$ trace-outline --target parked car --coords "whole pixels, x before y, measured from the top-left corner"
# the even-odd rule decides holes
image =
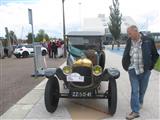
[[[108,110],[111,115],[112,115],[116,112],[117,102],[117,91],[116,80],[120,75],[120,73],[118,69],[114,68],[105,68],[105,53],[103,50],[103,43],[104,35],[99,32],[87,32],[83,31],[85,32],[71,32],[66,35],[67,39],[67,54],[68,52],[67,61],[67,65],[62,68],[49,68],[45,71],[45,75],[48,79],[45,89],[45,93],[44,97],[46,110],[51,113],[55,112],[58,106],[59,98],[66,98],[87,99],[108,99]],[[108,81],[108,89],[103,93],[100,92],[101,86],[101,81],[106,82]],[[62,80],[64,84],[63,85],[66,90],[64,93],[59,90],[61,90],[58,80]]]
[[[27,44],[29,45],[18,45],[15,49],[13,53],[17,58],[23,57],[24,58],[31,56],[35,55],[34,54],[34,46],[31,44]],[[42,57],[43,56],[47,54],[47,49],[45,47],[41,46]]]

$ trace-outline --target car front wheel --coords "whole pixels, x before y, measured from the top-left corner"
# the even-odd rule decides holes
[[[21,57],[20,54],[16,54],[16,56],[15,54],[16,58],[20,58]]]
[[[51,113],[55,112],[55,111],[57,108],[59,100],[59,85],[58,81],[56,77],[52,78],[50,78],[47,83],[45,89],[45,97],[44,95],[45,102],[45,106],[47,111]]]
[[[42,52],[42,56],[45,56],[47,53],[44,49]]]
[[[114,79],[110,80],[109,79],[108,92],[108,109],[110,114],[113,115],[114,115],[115,111],[116,113],[117,103],[117,91],[116,80]]]
[[[25,50],[22,54],[23,58],[27,58],[29,55],[30,54],[26,51]]]
[[[102,68],[103,70],[105,66],[105,54],[102,50],[100,56],[99,64]]]

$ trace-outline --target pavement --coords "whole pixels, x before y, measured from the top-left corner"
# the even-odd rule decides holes
[[[118,102],[117,106],[117,110],[114,116],[110,116],[107,112],[107,100],[105,99],[88,100],[82,99],[65,99],[61,98],[57,109],[53,114],[48,113],[45,108],[44,103],[44,93],[45,85],[47,81],[47,79],[45,79],[25,96],[14,105],[6,112],[2,115],[1,114],[0,119],[25,119],[23,120],[32,119],[37,119],[35,120],[44,119],[50,119],[61,120],[59,119],[72,120],[111,120],[113,119],[124,120],[127,114],[131,113],[130,106],[130,93],[131,93],[129,80],[128,77],[128,73],[123,70],[121,63],[122,56],[118,54],[106,50],[106,67],[114,67],[119,69],[121,73],[120,77],[117,81]],[[147,90],[144,101],[144,104],[142,109],[140,112],[140,118],[134,119],[137,120],[160,120],[160,73],[154,70],[152,70],[152,72]],[[108,82],[104,82],[101,86],[101,91],[103,91],[107,89]],[[60,85],[61,91],[65,91],[62,86],[62,81],[60,81]],[[63,67],[66,63],[60,66]]]

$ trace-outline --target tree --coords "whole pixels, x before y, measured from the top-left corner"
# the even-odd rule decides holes
[[[118,0],[112,0],[113,4],[114,5],[109,7],[110,9],[110,18],[109,16],[110,22],[108,24],[110,32],[111,32],[113,38],[112,43],[112,50],[114,47],[114,45],[116,41],[119,49],[120,45],[120,41],[119,41],[121,30],[122,17],[122,13],[121,15],[119,9],[119,4]]]
[[[16,35],[15,35],[14,31],[11,30],[9,33],[10,38],[12,46],[14,44],[18,44]]]
[[[8,40],[9,38],[11,42],[11,45],[18,44],[16,34],[15,35],[14,31],[10,30],[8,33],[8,34],[7,36],[7,32],[5,36]],[[6,44],[8,47],[8,42],[6,41],[7,42]]]
[[[43,29],[40,29],[38,32],[37,36],[36,37],[35,42],[43,42],[44,38],[47,42],[49,39],[48,33],[47,35]]]
[[[27,39],[27,43],[31,44],[32,42],[32,33],[28,33],[27,37],[26,35]]]

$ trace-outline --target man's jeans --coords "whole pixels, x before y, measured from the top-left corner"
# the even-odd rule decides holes
[[[147,88],[149,79],[151,72],[150,70],[144,72],[144,73],[137,75],[136,74],[134,69],[132,69],[128,71],[131,85],[131,101],[130,101],[132,112],[134,112],[139,113],[140,105],[141,104],[143,104],[143,100],[145,92]]]

